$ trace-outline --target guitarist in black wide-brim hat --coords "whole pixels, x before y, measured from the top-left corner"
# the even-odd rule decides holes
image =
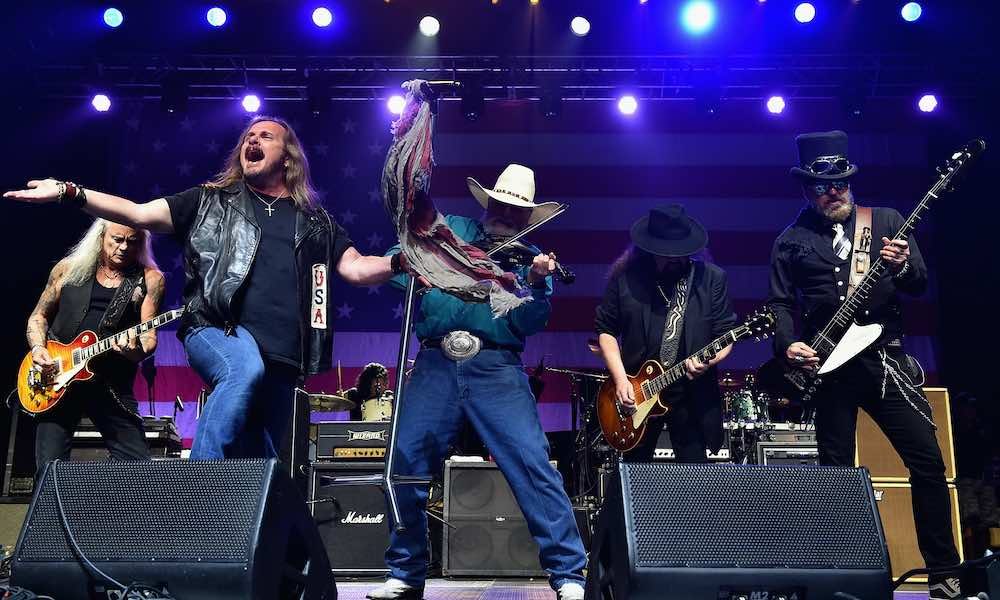
[[[677,462],[707,462],[706,449],[718,451],[722,443],[721,397],[714,366],[727,357],[732,347],[727,346],[708,362],[686,357],[734,327],[738,321],[729,297],[725,272],[713,263],[695,259],[707,245],[708,238],[704,227],[688,215],[682,206],[674,204],[656,208],[633,224],[630,233],[633,244],[613,265],[603,300],[596,311],[595,326],[602,356],[615,383],[617,400],[625,410],[634,410],[636,398],[626,373],[635,373],[646,360],[655,359],[668,366],[684,360],[687,378],[663,391],[662,401],[672,407],[666,417],[651,418],[641,441],[623,456],[627,462],[643,462],[652,460],[659,434],[667,424]]]
[[[850,295],[852,270],[857,272],[854,279],[881,257],[889,267],[877,282],[856,318],[863,323],[879,323],[883,331],[877,340],[837,369],[825,375],[813,403],[820,460],[825,465],[854,466],[855,432],[858,406],[864,409],[882,429],[909,470],[919,547],[928,567],[942,567],[956,564],[959,559],[953,540],[944,463],[936,439],[930,407],[922,391],[922,373],[917,362],[903,351],[902,295],[920,296],[927,287],[927,269],[914,239],[890,241],[904,223],[904,217],[894,209],[877,207],[866,209],[855,205],[850,182],[858,167],[848,159],[847,135],[841,131],[808,133],[797,137],[800,164],[790,170],[800,183],[806,203],[793,223],[779,235],[772,249],[769,304],[776,318],[775,355],[796,369],[815,370],[821,359],[804,340],[813,340]],[[931,578],[931,600],[959,597],[958,579]],[[796,334],[792,316],[799,311],[803,330]]]

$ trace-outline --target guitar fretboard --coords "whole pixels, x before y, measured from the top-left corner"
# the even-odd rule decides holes
[[[120,345],[125,345],[132,339],[148,331],[153,330],[179,318],[183,313],[183,308],[168,311],[146,321],[100,340],[89,346],[73,351],[73,361],[74,365],[87,361],[113,348],[112,344],[116,342]]]
[[[641,384],[646,398],[650,398],[657,394],[685,376],[686,372],[684,365],[685,361],[681,361],[657,376],[649,379]],[[688,358],[695,358],[704,363],[712,359],[727,346],[737,341],[748,334],[748,327],[740,326],[719,337]]]

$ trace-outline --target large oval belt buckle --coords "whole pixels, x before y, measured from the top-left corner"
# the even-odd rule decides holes
[[[444,336],[441,342],[441,348],[444,354],[450,359],[455,361],[471,359],[478,354],[481,349],[482,344],[480,339],[474,335],[466,331],[453,331]]]

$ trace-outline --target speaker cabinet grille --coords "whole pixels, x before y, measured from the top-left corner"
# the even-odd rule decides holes
[[[48,469],[34,504],[35,517],[25,531],[17,556],[18,561],[75,561],[76,557],[65,534],[57,506],[55,482],[59,489],[65,516],[80,548],[89,559],[104,562],[180,561],[229,562],[248,562],[251,551],[251,533],[262,509],[265,470],[263,461],[210,461],[62,462]]]
[[[349,574],[383,574],[388,571],[384,562],[385,551],[389,544],[389,528],[385,495],[379,485],[351,485],[337,486],[327,485],[327,478],[342,476],[352,476],[381,474],[384,468],[383,462],[365,463],[313,463],[310,481],[310,499],[314,502],[310,506],[334,572]]]
[[[871,492],[859,494],[858,489],[867,485],[863,471],[809,466],[773,466],[717,465],[710,471],[699,465],[644,464],[624,465],[623,486],[633,503],[626,517],[635,540],[637,567],[756,568],[801,568],[876,569],[885,567],[885,550],[880,538]],[[802,493],[802,480],[809,481],[809,493]]]

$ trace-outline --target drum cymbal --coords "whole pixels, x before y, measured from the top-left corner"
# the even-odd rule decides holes
[[[314,411],[334,412],[347,411],[354,409],[356,407],[356,403],[349,399],[341,395],[318,393],[320,394],[308,394],[310,409]]]

